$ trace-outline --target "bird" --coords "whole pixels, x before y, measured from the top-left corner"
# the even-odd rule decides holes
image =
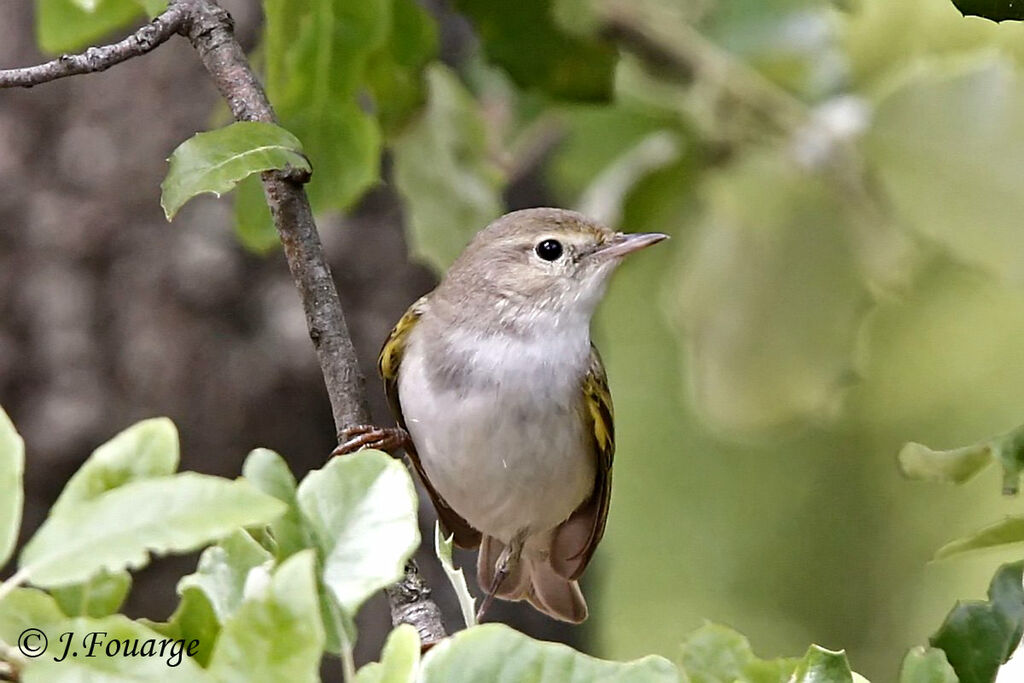
[[[403,448],[437,511],[440,524],[460,548],[478,548],[477,579],[484,596],[478,615],[482,618],[494,598],[512,601],[525,600],[554,619],[577,624],[588,618],[588,607],[578,583],[604,533],[609,507],[615,445],[613,407],[604,365],[590,334],[591,319],[614,270],[626,255],[666,239],[665,233],[619,233],[577,212],[554,208],[533,208],[507,213],[477,232],[435,289],[412,304],[391,331],[379,355],[378,367],[397,427],[383,428],[363,424],[343,431],[337,454],[369,447],[392,451]]]

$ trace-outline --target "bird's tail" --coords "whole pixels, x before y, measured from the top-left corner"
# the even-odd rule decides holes
[[[508,576],[503,580],[494,597],[510,601],[528,600],[535,608],[558,620],[573,623],[582,623],[588,617],[588,607],[576,580],[569,580],[558,574],[550,564],[548,553],[527,546],[523,549],[518,562],[511,566]],[[506,545],[491,536],[483,536],[478,557],[478,583],[483,591],[488,592],[493,585],[496,563]]]

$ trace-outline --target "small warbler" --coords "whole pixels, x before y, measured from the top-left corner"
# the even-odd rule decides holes
[[[435,290],[414,302],[392,331],[379,356],[379,368],[399,429],[360,427],[345,431],[339,453],[370,446],[391,450],[404,447],[434,504],[441,523],[461,548],[478,548],[478,582],[487,595],[480,609],[481,617],[493,598],[524,600],[556,619],[579,624],[587,617],[587,606],[577,583],[602,536],[609,508],[614,441],[612,402],[602,361],[590,338],[590,321],[610,276],[625,255],[667,238],[659,233],[619,234],[572,211],[541,208],[514,212],[497,219],[475,236]]]

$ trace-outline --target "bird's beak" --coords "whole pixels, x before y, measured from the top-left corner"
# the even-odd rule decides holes
[[[612,239],[594,253],[602,258],[618,258],[669,238],[667,234],[660,233],[617,233]]]

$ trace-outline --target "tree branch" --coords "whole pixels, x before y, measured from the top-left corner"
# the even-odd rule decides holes
[[[69,76],[99,72],[134,57],[144,55],[163,43],[177,32],[187,11],[186,7],[172,3],[165,12],[121,41],[107,46],[89,48],[83,54],[65,55],[44,64],[22,68],[0,70],[0,88],[21,87],[30,87]]]
[[[301,184],[305,179],[272,170],[262,174],[263,185],[289,268],[303,304],[309,334],[315,347],[329,397],[337,434],[346,428],[370,423],[365,387],[336,288],[324,254],[307,195]],[[0,72],[0,88],[35,85],[67,76],[102,70],[127,59],[146,53],[177,32],[188,38],[237,120],[276,122],[276,117],[264,91],[234,35],[232,17],[213,0],[171,0],[166,11],[130,37],[110,46],[91,48],[81,55],[66,55],[44,65]],[[413,560],[408,561],[404,579],[387,591],[394,623],[413,624],[426,646],[445,636],[440,613]]]

